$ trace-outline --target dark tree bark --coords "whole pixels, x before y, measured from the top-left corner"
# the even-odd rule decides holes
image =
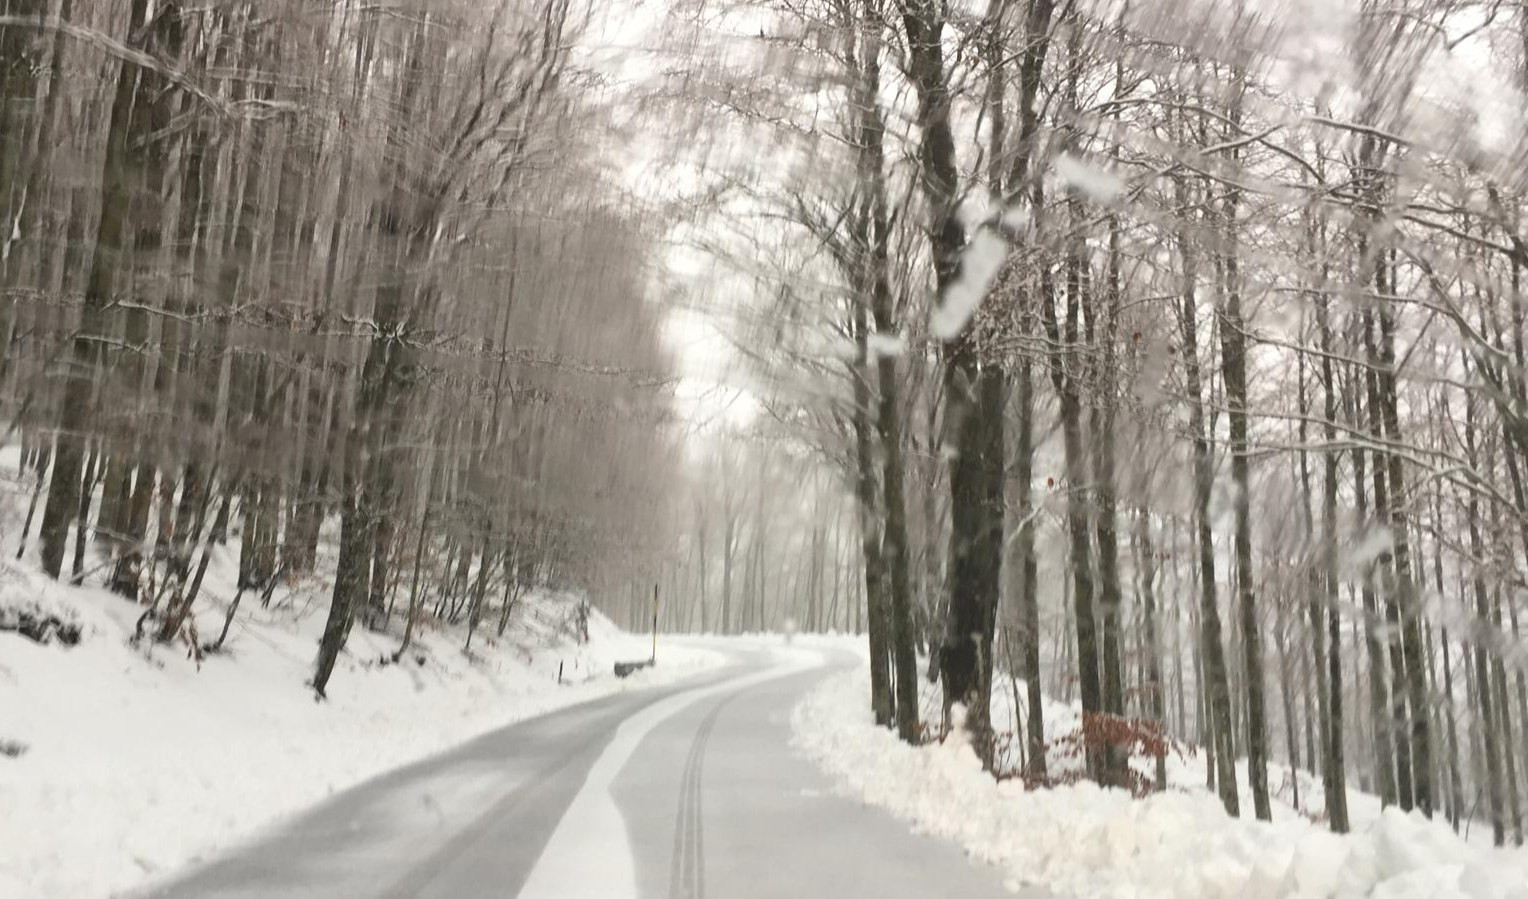
[[[1387,685],[1385,650],[1378,633],[1379,612],[1373,585],[1374,563],[1364,564],[1361,575],[1365,644],[1369,660],[1369,715],[1374,751],[1372,760],[1375,774],[1375,786],[1383,805],[1395,804],[1397,796],[1395,755],[1393,750],[1389,692]],[[1355,514],[1359,522],[1368,522],[1367,453],[1362,449],[1353,451]],[[1363,403],[1353,398],[1353,421],[1355,430],[1363,431]],[[1355,392],[1365,381],[1364,374],[1359,373],[1354,376]]]
[[[958,703],[969,709],[981,709],[983,685],[990,685],[991,637],[987,627],[996,605],[1001,554],[991,554],[992,501],[991,466],[985,457],[992,439],[983,433],[981,367],[970,323],[943,341],[943,383],[947,442],[953,458],[950,464],[951,527],[945,632],[938,659],[946,709]],[[943,42],[945,15],[943,5],[933,0],[901,0],[900,11],[907,38],[906,71],[918,97],[920,183],[930,212],[928,230],[937,291],[943,303],[959,276],[966,233],[957,213],[958,174]]]
[[[1409,537],[1411,529],[1403,497],[1406,489],[1401,454],[1392,452],[1385,455],[1387,466],[1387,488],[1392,499],[1387,508],[1391,533],[1395,595],[1400,614],[1400,641],[1405,660],[1405,680],[1396,684],[1397,693],[1404,687],[1409,707],[1408,743],[1410,770],[1407,775],[1415,805],[1427,818],[1432,816],[1435,803],[1433,754],[1426,672],[1417,593],[1413,573]],[[1377,374],[1380,401],[1378,411],[1384,434],[1394,443],[1399,444],[1405,439],[1399,427],[1395,349],[1396,329],[1395,314],[1391,304],[1382,302],[1378,307],[1379,339],[1379,370]],[[1376,289],[1382,296],[1393,291],[1394,274],[1382,253],[1376,272]]]
[[[1025,357],[1017,366],[1018,422],[1016,436],[1015,461],[1018,484],[1018,555],[1022,573],[1019,604],[1023,674],[1026,684],[1029,727],[1027,732],[1028,746],[1028,769],[1031,776],[1042,782],[1047,776],[1046,745],[1040,665],[1040,631],[1036,556],[1035,551],[1035,519],[1037,515],[1033,498],[1033,417],[1034,409],[1032,363]]]
[[[1115,477],[1116,378],[1114,349],[1117,338],[1120,289],[1118,216],[1109,216],[1110,239],[1103,309],[1098,311],[1098,292],[1083,289],[1086,343],[1095,349],[1090,381],[1095,392],[1089,422],[1093,480],[1091,490],[1098,579],[1098,620],[1102,677],[1101,705],[1104,713],[1122,719],[1126,716],[1121,637],[1122,630]],[[1111,743],[1104,747],[1105,783],[1124,786],[1128,775],[1127,748]]]
[[[86,550],[88,543],[89,518],[92,493],[98,477],[99,447],[91,451],[85,467],[79,499],[79,506],[77,518],[73,559],[70,582],[75,586],[83,585]]]
[[[1208,731],[1213,747],[1215,779],[1223,805],[1232,816],[1239,815],[1239,797],[1235,776],[1231,706],[1217,597],[1214,551],[1209,505],[1213,484],[1211,445],[1204,418],[1198,347],[1196,300],[1197,266],[1191,240],[1185,226],[1177,236],[1183,267],[1183,285],[1179,316],[1186,393],[1189,398],[1189,426],[1193,447],[1193,476],[1200,598],[1198,609]],[[1182,179],[1178,180],[1180,207],[1185,198]]]
[[[1240,190],[1232,188],[1224,201],[1223,212],[1228,250],[1223,257],[1224,295],[1220,329],[1222,366],[1228,414],[1235,529],[1233,542],[1243,668],[1247,698],[1248,771],[1257,819],[1272,820],[1267,781],[1267,732],[1260,630],[1257,613],[1252,556],[1246,367],[1246,326],[1243,315],[1236,233]],[[1239,122],[1241,77],[1238,73],[1238,96],[1233,102],[1232,120]]]
[[[871,684],[871,704],[877,726],[890,727],[894,724],[894,700],[889,665],[890,633],[885,592],[886,584],[878,510],[875,465],[871,434],[868,352],[868,309],[856,298],[852,316],[858,359],[851,373],[854,397],[853,428],[855,445],[857,505],[862,551]]]
[[[13,243],[13,235],[30,238],[30,229],[23,226],[22,218],[41,201],[36,195],[39,144],[34,141],[34,128],[43,128],[48,116],[33,118],[33,102],[38,90],[38,79],[44,48],[41,31],[19,26],[0,26],[0,97],[9,102],[0,103],[0,288],[11,287],[21,266],[21,249]],[[0,384],[9,368],[15,321],[14,301],[8,290],[0,290]],[[48,11],[44,0],[8,0],[0,6],[0,15],[42,20]],[[48,91],[50,98],[59,91],[55,79]]]
[[[1350,827],[1347,805],[1345,763],[1342,662],[1339,607],[1338,534],[1337,516],[1338,456],[1334,450],[1324,453],[1322,508],[1322,582],[1329,650],[1326,659],[1328,665],[1326,705],[1327,723],[1323,731],[1326,757],[1323,766],[1323,782],[1329,826],[1337,833],[1346,833]],[[1329,301],[1323,293],[1315,305],[1318,325],[1323,393],[1324,436],[1329,444],[1336,442],[1338,411],[1337,385],[1332,360],[1332,335]],[[1316,614],[1311,623],[1318,634],[1322,626],[1321,616]]]
[[[1145,635],[1145,690],[1149,713],[1165,735],[1168,731],[1165,713],[1164,685],[1160,662],[1161,652],[1158,630],[1155,580],[1157,576],[1157,550],[1151,535],[1149,514],[1143,506],[1136,515],[1135,534],[1138,551],[1140,584]],[[1159,791],[1167,789],[1166,753],[1155,758],[1155,773],[1156,787]]]
[[[889,592],[890,646],[895,674],[896,725],[901,738],[911,743],[920,735],[916,658],[914,644],[906,507],[900,385],[895,354],[879,352],[865,362],[867,369],[873,364],[877,378],[876,424],[882,455],[882,511],[884,518],[881,565]],[[859,172],[862,228],[868,241],[861,248],[866,269],[860,302],[869,302],[876,331],[882,335],[896,335],[898,324],[890,282],[889,251],[891,228],[887,207],[883,149],[884,129],[879,102],[881,25],[873,2],[867,2],[862,20]],[[972,706],[973,733],[988,733],[984,702]]]
[[[70,344],[69,360],[58,420],[52,477],[39,535],[42,566],[47,576],[57,579],[61,574],[69,525],[78,513],[85,438],[93,413],[90,400],[100,338],[106,334],[106,307],[114,300],[118,274],[128,242],[129,209],[138,168],[135,141],[145,117],[133,115],[140,88],[137,66],[125,59],[119,63],[103,165],[101,204],[80,324]],[[129,46],[142,50],[148,9],[148,0],[132,0],[128,20]]]
[[[1405,687],[1407,680],[1407,662],[1401,636],[1401,617],[1397,586],[1405,576],[1400,570],[1393,553],[1387,548],[1376,560],[1375,571],[1384,603],[1390,665],[1389,722],[1390,738],[1394,754],[1395,797],[1402,810],[1409,811],[1415,806],[1412,775],[1411,748]],[[1383,454],[1377,450],[1371,453],[1374,512],[1376,521],[1383,523],[1389,519],[1390,496],[1389,469]],[[1377,371],[1372,366],[1365,374],[1369,404],[1369,426],[1376,441],[1382,441],[1382,402]],[[1366,340],[1372,359],[1373,349],[1369,316],[1365,315]],[[1389,538],[1393,547],[1395,538],[1392,533]]]
[[[434,302],[430,285],[416,281],[415,273],[423,271],[435,236],[440,199],[419,188],[405,147],[404,124],[419,102],[424,63],[431,52],[430,16],[425,15],[413,31],[404,65],[399,100],[400,122],[389,140],[394,156],[386,193],[374,213],[374,240],[386,264],[377,292],[373,317],[378,327],[369,344],[352,415],[345,462],[339,563],[329,614],[321,641],[312,687],[321,698],[360,604],[370,598],[377,526],[391,513],[396,496],[395,470],[401,433],[418,367],[411,327]]]
[[[1080,251],[1074,247],[1065,264],[1067,283],[1067,313],[1064,331],[1055,310],[1054,286],[1049,273],[1042,271],[1041,310],[1047,336],[1058,349],[1051,353],[1050,369],[1052,384],[1058,395],[1067,489],[1066,528],[1069,541],[1072,595],[1071,608],[1075,625],[1078,679],[1084,722],[1104,711],[1094,601],[1094,588],[1088,501],[1085,491],[1088,482],[1082,432],[1077,343],[1078,312],[1082,303],[1083,279]],[[1104,748],[1089,740],[1085,741],[1088,777],[1103,784],[1109,776]],[[1036,208],[1043,208],[1037,197]]]

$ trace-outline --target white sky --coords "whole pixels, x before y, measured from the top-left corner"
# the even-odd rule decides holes
[[[740,363],[725,330],[725,317],[708,312],[705,305],[722,289],[748,286],[727,283],[702,252],[684,244],[678,231],[659,237],[665,244],[649,297],[664,299],[668,319],[664,337],[676,357],[681,381],[675,393],[679,412],[690,424],[690,432],[696,435],[715,425],[745,425],[758,413],[758,406],[740,384]],[[664,68],[663,27],[669,4],[661,0],[615,0],[597,3],[583,47],[584,64],[610,77],[618,119],[629,119],[631,138],[621,144],[613,161],[623,186],[642,199],[659,205],[699,190],[703,183],[697,172],[672,159],[674,135],[653,133],[654,120],[620,115],[630,99],[656,83]]]

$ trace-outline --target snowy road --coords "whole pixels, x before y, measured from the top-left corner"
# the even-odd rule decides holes
[[[853,897],[1007,896],[996,871],[971,863],[955,846],[916,835],[884,813],[835,795],[825,777],[790,748],[790,711],[802,694],[828,673],[855,661],[832,651],[732,644],[716,644],[731,660],[726,667],[675,685],[613,696],[498,730],[442,755],[366,782],[263,834],[247,845],[144,894],[152,897],[361,896],[416,897],[623,897]]]

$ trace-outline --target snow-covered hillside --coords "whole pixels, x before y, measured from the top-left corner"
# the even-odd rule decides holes
[[[434,753],[496,727],[572,703],[687,676],[720,658],[702,650],[659,645],[659,666],[621,681],[612,676],[613,661],[648,656],[649,638],[624,634],[599,613],[591,611],[585,645],[574,639],[576,603],[570,596],[531,592],[517,609],[503,641],[488,626],[478,632],[470,656],[463,652],[464,633],[426,629],[397,664],[386,663],[400,640],[355,627],[325,703],[304,688],[327,607],[326,582],[319,580],[277,591],[268,609],[247,595],[222,653],[206,655],[199,668],[181,645],[134,647],[128,642],[141,608],[101,589],[62,587],[24,568],[0,567],[0,609],[42,608],[81,625],[80,643],[42,645],[11,631],[0,632],[0,746],[10,747],[0,758],[0,897],[92,897],[127,889],[227,845],[250,831],[373,775]],[[197,626],[204,640],[214,639],[222,625],[237,548],[233,544],[217,559]]]
[[[953,735],[942,744],[913,747],[901,742],[891,731],[875,727],[868,706],[868,668],[829,678],[798,705],[792,718],[796,744],[837,781],[844,792],[886,809],[920,831],[958,842],[976,859],[1001,868],[1013,888],[1034,883],[1063,896],[1263,899],[1267,897],[1347,897],[1513,899],[1528,898],[1528,849],[1500,850],[1489,847],[1489,827],[1476,829],[1469,842],[1454,834],[1445,821],[1380,809],[1376,797],[1350,790],[1353,833],[1339,837],[1282,802],[1274,802],[1274,822],[1227,818],[1218,800],[1203,787],[1203,759],[1169,757],[1169,789],[1138,801],[1122,790],[1104,790],[1088,782],[1027,792],[1021,780],[993,781],[967,743]],[[1052,702],[1046,709],[1047,734],[1055,736],[1077,727],[1076,707]],[[994,691],[994,721],[1011,720],[1010,683]],[[1305,795],[1319,797],[1319,784],[1306,784]],[[925,713],[937,708],[937,697],[926,696]],[[1276,784],[1287,772],[1275,767],[1269,777]],[[1242,805],[1250,812],[1250,792]]]

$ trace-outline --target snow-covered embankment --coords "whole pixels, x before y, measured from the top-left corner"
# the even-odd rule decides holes
[[[323,704],[305,687],[327,604],[322,581],[276,597],[268,610],[247,595],[223,654],[207,656],[198,670],[181,644],[138,649],[127,642],[140,608],[102,590],[62,587],[19,567],[0,568],[0,603],[40,605],[81,623],[79,646],[41,645],[12,632],[0,632],[0,739],[20,755],[0,755],[0,897],[101,897],[132,887],[235,842],[252,830],[374,775],[435,753],[499,726],[596,697],[682,678],[721,660],[715,653],[660,644],[660,666],[619,681],[612,676],[613,661],[648,655],[648,638],[623,634],[597,612],[589,616],[589,643],[578,645],[567,626],[572,607],[566,598],[533,593],[524,599],[504,640],[494,640],[492,622],[478,632],[470,659],[462,650],[463,632],[426,630],[398,664],[381,664],[398,647],[397,635],[374,635],[357,625]],[[198,628],[204,640],[214,639],[222,625],[222,603],[208,598]]]
[[[976,859],[1000,867],[1011,886],[1038,885],[1063,896],[1116,897],[1343,897],[1528,899],[1528,849],[1499,850],[1457,837],[1445,822],[1378,808],[1353,791],[1354,833],[1339,836],[1280,805],[1272,823],[1228,818],[1215,797],[1194,781],[1202,767],[1175,764],[1170,789],[1141,800],[1087,783],[1028,792],[1019,780],[993,781],[967,744],[953,736],[942,744],[914,747],[900,742],[892,732],[875,727],[868,708],[868,673],[864,667],[827,680],[800,703],[792,716],[796,744],[834,778],[844,792],[887,810],[920,831],[959,843]],[[1056,704],[1058,720],[1066,708]]]

